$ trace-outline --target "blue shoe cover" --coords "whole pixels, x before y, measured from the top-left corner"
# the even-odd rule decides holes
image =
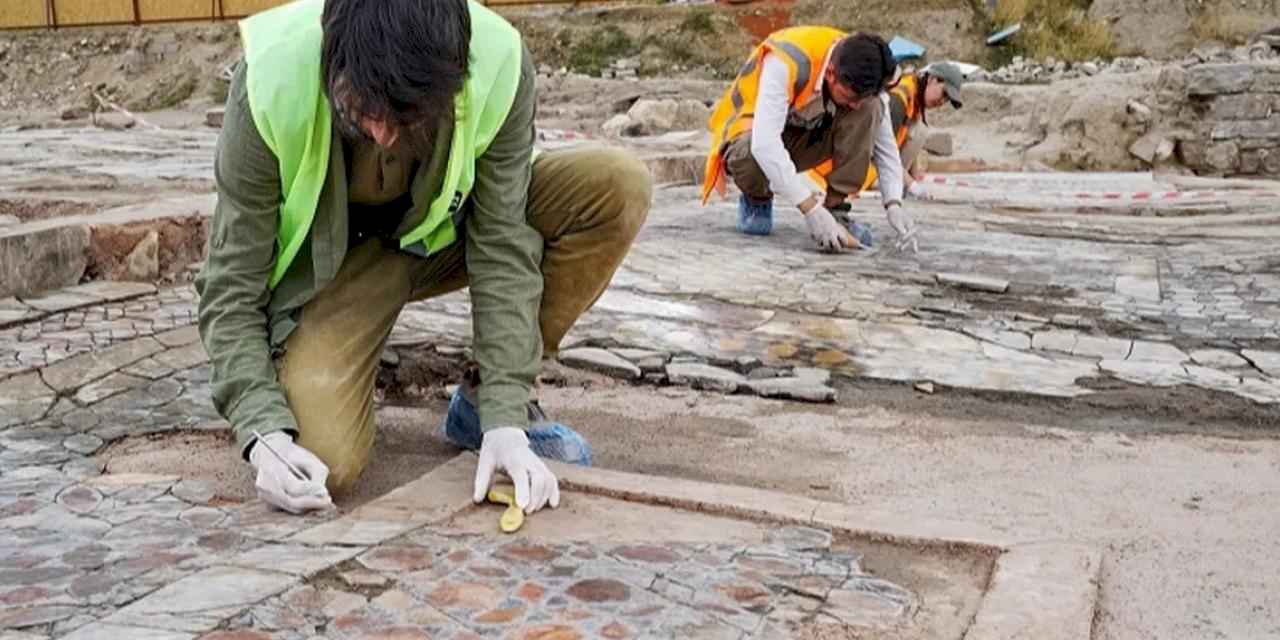
[[[739,232],[748,235],[765,236],[771,233],[773,223],[772,200],[761,202],[751,202],[746,195],[740,195],[739,199],[737,228]]]
[[[577,432],[565,425],[549,421],[538,406],[531,403],[529,408],[530,426],[526,432],[532,449],[539,457],[582,466],[592,466],[592,451],[588,442]],[[483,439],[478,413],[472,400],[468,397],[470,389],[464,385],[460,385],[451,398],[447,415],[441,429],[445,438],[462,449],[479,451]]]

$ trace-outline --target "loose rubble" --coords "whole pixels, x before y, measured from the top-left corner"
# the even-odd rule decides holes
[[[1134,73],[1169,65],[1187,67],[1207,63],[1238,63],[1268,61],[1280,58],[1280,49],[1265,41],[1259,41],[1250,45],[1232,48],[1216,47],[1202,47],[1177,60],[1163,61],[1139,57],[1119,57],[1109,60],[1098,59],[1073,63],[1049,58],[1042,61],[1028,60],[1018,55],[1010,64],[993,70],[979,70],[970,76],[971,81],[1004,84],[1043,84],[1058,81],[1101,75]]]

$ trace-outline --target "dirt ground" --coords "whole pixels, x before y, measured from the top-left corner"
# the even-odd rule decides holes
[[[712,5],[617,3],[605,5],[555,5],[500,9],[524,34],[536,59],[546,69],[564,68],[594,75],[621,59],[634,59],[640,77],[710,79],[731,78],[752,44],[773,30],[789,24],[828,24],[846,29],[904,36],[925,44],[932,59],[954,58],[983,64],[1008,57],[1007,53],[984,46],[986,36],[997,27],[988,13],[989,3],[972,0],[929,0],[904,4],[895,0],[792,0]],[[82,113],[100,106],[94,92],[131,110],[144,112],[180,106],[200,108],[225,101],[224,69],[239,57],[239,42],[234,22],[27,30],[0,32],[0,112]],[[1273,0],[1077,0],[1089,17],[1110,24],[1118,54],[1168,59],[1182,56],[1204,43],[1239,44],[1267,28],[1280,27],[1280,6]]]

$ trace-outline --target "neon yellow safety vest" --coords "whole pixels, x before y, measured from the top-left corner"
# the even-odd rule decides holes
[[[240,28],[247,66],[247,92],[253,120],[261,137],[279,161],[282,192],[277,257],[269,283],[273,289],[281,280],[309,233],[329,166],[332,137],[332,114],[322,86],[321,53],[323,0],[298,0],[242,20]],[[422,222],[400,239],[401,249],[422,241],[428,255],[451,245],[457,238],[455,215],[473,188],[476,159],[485,152],[506,120],[519,86],[523,51],[519,33],[497,13],[469,0],[471,27],[469,72],[463,88],[455,100],[455,123],[447,168],[440,192],[432,201]]]

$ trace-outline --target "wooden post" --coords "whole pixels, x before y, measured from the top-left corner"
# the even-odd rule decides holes
[[[136,26],[140,26],[142,22],[142,18],[139,4],[139,0],[133,0],[132,4],[134,19],[134,23]]]
[[[47,0],[47,19],[51,28],[56,30],[58,28],[58,24],[56,8],[56,0]]]

